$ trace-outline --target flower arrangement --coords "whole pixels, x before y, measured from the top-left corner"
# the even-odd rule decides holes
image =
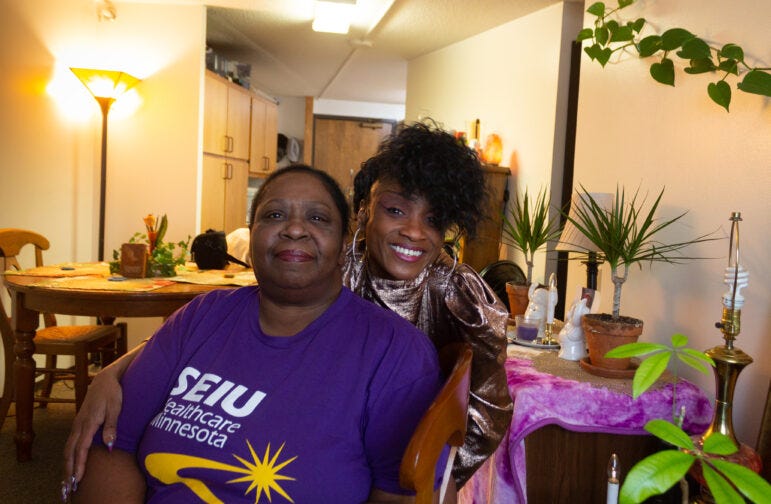
[[[176,275],[175,269],[177,265],[183,265],[187,257],[190,240],[190,236],[184,241],[173,243],[163,241],[168,225],[168,220],[165,214],[159,219],[151,213],[143,218],[147,234],[137,232],[129,239],[128,243],[146,243],[148,247],[147,266],[146,270],[149,277],[167,277]],[[110,263],[110,274],[116,274],[120,272],[121,259],[119,250],[113,250],[113,259]],[[179,249],[175,255],[175,248]]]

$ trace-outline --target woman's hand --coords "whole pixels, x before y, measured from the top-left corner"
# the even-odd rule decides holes
[[[74,487],[83,477],[89,450],[94,436],[99,427],[103,425],[102,440],[110,452],[117,435],[117,421],[122,405],[122,390],[119,380],[122,373],[118,374],[108,367],[94,377],[83,403],[75,418],[70,434],[66,442],[64,452],[64,479]]]

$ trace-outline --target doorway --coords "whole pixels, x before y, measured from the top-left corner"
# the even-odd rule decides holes
[[[381,140],[392,133],[396,121],[362,118],[339,117],[325,116],[314,116],[313,158],[312,162],[313,166],[330,174],[339,184],[350,203],[353,198],[353,179],[358,172],[362,163],[374,155]]]

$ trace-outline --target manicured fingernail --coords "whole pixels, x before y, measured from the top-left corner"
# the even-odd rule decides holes
[[[75,475],[72,475],[71,478],[71,492],[73,492],[73,493],[77,491],[78,483]]]
[[[110,440],[107,444],[107,448],[110,453],[112,452],[114,444],[114,440]]]
[[[67,482],[63,480],[61,483],[60,491],[61,493],[61,500],[64,504],[68,502],[69,492],[69,486]]]

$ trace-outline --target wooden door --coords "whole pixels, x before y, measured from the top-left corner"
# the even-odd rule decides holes
[[[390,121],[366,119],[314,116],[313,166],[327,172],[335,178],[349,199],[353,198],[353,178],[359,170],[362,163],[375,154],[380,141],[391,133],[394,127],[394,123]]]

